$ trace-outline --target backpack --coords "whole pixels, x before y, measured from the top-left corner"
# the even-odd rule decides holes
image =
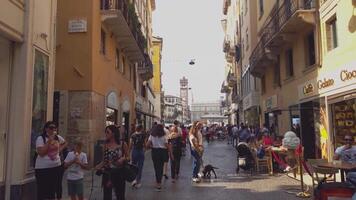
[[[146,138],[145,134],[141,133],[137,133],[133,135],[132,134],[132,139],[133,145],[135,149],[143,149],[145,140],[145,136]]]
[[[35,167],[36,161],[36,160],[38,156],[37,150],[36,149],[33,157],[33,167]],[[43,134],[40,135],[43,140],[44,145],[46,142],[46,136]],[[56,134],[54,138],[54,139],[58,141],[59,141],[59,138]],[[68,153],[68,148],[67,150],[67,155]],[[64,152],[64,149],[63,150]]]

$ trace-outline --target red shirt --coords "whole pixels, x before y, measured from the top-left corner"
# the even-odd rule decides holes
[[[265,135],[263,138],[263,142],[262,140],[264,146],[271,146],[273,143],[273,141],[271,137],[266,137]]]

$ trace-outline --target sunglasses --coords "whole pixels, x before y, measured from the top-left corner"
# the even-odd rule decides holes
[[[51,131],[52,130],[56,129],[56,126],[50,126],[48,127]]]
[[[343,139],[346,141],[351,142],[349,141],[353,142],[355,140],[351,139]]]

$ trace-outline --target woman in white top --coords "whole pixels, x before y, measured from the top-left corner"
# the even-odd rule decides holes
[[[147,148],[152,148],[152,159],[154,166],[155,173],[156,179],[156,187],[157,191],[161,191],[161,185],[163,174],[163,170],[164,162],[168,159],[167,157],[169,153],[169,155],[172,160],[172,157],[170,149],[168,146],[168,141],[166,136],[165,138],[165,133],[164,128],[162,124],[157,124],[152,128],[151,133],[146,144]]]
[[[37,186],[37,200],[50,200],[55,199],[55,195],[58,189],[59,185],[59,181],[62,175],[62,169],[60,157],[59,153],[65,148],[67,144],[61,135],[57,135],[57,128],[55,123],[49,120],[44,126],[43,133],[37,137],[36,142],[36,148],[37,156],[35,162],[35,174]]]
[[[195,182],[199,182],[199,178],[198,175],[200,168],[201,164],[201,160],[203,153],[203,148],[202,135],[200,129],[201,129],[203,124],[201,122],[195,121],[197,122],[194,122],[190,130],[189,135],[189,139],[191,147],[191,154],[194,159],[193,160],[193,176],[192,181]]]

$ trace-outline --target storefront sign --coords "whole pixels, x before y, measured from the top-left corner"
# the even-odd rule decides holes
[[[308,83],[310,84],[306,84],[303,88],[303,93],[306,95],[314,92],[314,87],[312,83]]]
[[[340,74],[340,76],[341,80],[345,82],[346,81],[353,80],[351,79],[356,79],[356,70],[350,71],[346,70],[342,70]]]
[[[319,89],[323,89],[334,85],[334,79],[325,79],[325,78],[322,80],[318,80],[317,84]]]
[[[274,95],[270,97],[265,100],[265,106],[267,110],[269,110],[273,109],[277,107],[277,101],[278,101],[277,99],[277,95]]]
[[[80,33],[87,32],[87,21],[83,19],[79,19],[81,20],[69,20],[68,25],[68,32],[71,33]]]

